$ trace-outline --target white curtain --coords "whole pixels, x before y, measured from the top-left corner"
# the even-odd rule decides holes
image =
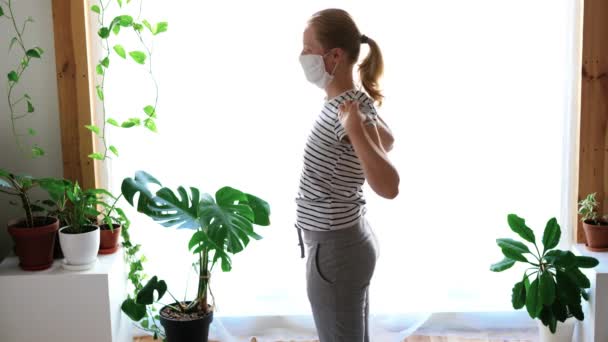
[[[378,42],[385,57],[385,76],[382,83],[387,100],[378,111],[396,134],[395,150],[389,156],[401,173],[400,195],[394,202],[381,199],[367,187],[370,221],[380,241],[380,256],[371,287],[371,311],[378,317],[411,317],[388,324],[386,320],[375,319],[377,331],[387,332],[387,342],[402,339],[433,312],[481,312],[510,311],[511,288],[522,272],[491,273],[488,266],[502,258],[494,239],[513,236],[505,222],[508,212],[523,216],[539,237],[548,218],[557,217],[561,224],[569,208],[561,209],[563,194],[569,191],[571,175],[564,167],[571,141],[569,133],[572,113],[572,76],[578,65],[571,52],[576,37],[575,0],[353,1],[176,1],[144,1],[142,16],[153,22],[167,20],[170,29],[155,40],[153,64],[160,87],[158,135],[137,128],[110,131],[111,142],[119,148],[122,156],[111,163],[111,186],[118,192],[121,180],[141,169],[154,175],[168,186],[191,185],[211,193],[226,184],[255,194],[269,201],[272,207],[272,226],[258,230],[265,237],[234,258],[233,272],[214,274],[212,284],[218,310],[214,330],[219,335],[223,322],[236,317],[259,317],[250,322],[251,334],[265,335],[275,327],[315,336],[309,319],[290,326],[288,317],[308,317],[310,311],[305,292],[304,261],[300,259],[294,223],[295,204],[303,147],[310,128],[325,95],[305,80],[298,62],[305,22],[313,12],[336,6],[350,11],[362,32]],[[142,245],[148,260],[146,271],[166,279],[174,295],[194,288],[187,242],[192,232],[164,229],[132,210],[133,238]],[[146,69],[113,54],[105,93],[110,116],[125,119],[142,110],[142,99],[153,97]],[[128,51],[138,44],[129,35],[119,38]],[[256,325],[261,316],[277,318],[266,325]],[[112,14],[123,13],[114,4]]]

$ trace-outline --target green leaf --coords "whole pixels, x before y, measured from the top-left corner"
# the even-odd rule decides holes
[[[573,268],[566,271],[566,275],[580,288],[582,288],[586,289],[591,287],[590,281],[587,276],[582,273],[578,268]]]
[[[41,148],[39,146],[33,146],[31,150],[33,159],[34,158],[40,157],[45,155],[45,151]]]
[[[129,54],[134,61],[140,64],[144,64],[146,59],[146,55],[144,52],[140,51],[133,51],[129,52]]]
[[[109,149],[115,156],[119,156],[119,155],[118,151],[116,147],[112,145],[111,146],[110,144]]]
[[[133,23],[133,27],[137,32],[141,32],[142,31],[143,27],[141,24],[137,23]]]
[[[98,34],[102,39],[105,39],[109,37],[110,33],[110,32],[109,28],[105,27],[103,27],[99,29]]]
[[[149,118],[148,118],[144,120],[144,124],[146,128],[153,132],[157,132],[157,128],[155,123],[153,119]]]
[[[37,133],[34,129],[30,128],[28,128],[28,133],[30,136],[34,136],[38,134]]]
[[[108,118],[106,122],[111,125],[118,127],[120,126],[116,120],[112,118]]]
[[[137,322],[143,319],[146,315],[146,305],[137,304],[134,299],[128,298],[122,303],[121,308],[124,313],[130,318],[134,321]]]
[[[112,28],[112,32],[116,35],[118,35],[120,31],[121,27],[120,25],[114,25]]]
[[[27,112],[30,113],[34,112],[34,109],[33,104],[29,101],[27,101]]]
[[[582,298],[586,301],[590,300],[589,299],[589,292],[588,294],[587,290],[581,290],[580,295],[581,293]]]
[[[3,16],[4,15],[4,11],[2,7],[0,5],[0,16]]]
[[[155,108],[153,106],[149,105],[143,108],[143,109],[146,115],[152,118],[156,118]]]
[[[161,186],[163,185],[151,175],[143,171],[138,171],[133,178],[125,178],[121,185],[121,191],[128,203],[134,206],[134,198],[136,194],[140,193],[137,205],[137,212],[144,213],[149,216],[154,216],[156,213],[150,208],[154,197],[155,197],[149,188],[150,184]]]
[[[515,284],[512,291],[512,302],[513,308],[517,310],[522,308],[525,306],[526,302],[526,295],[525,282],[523,279],[522,281]]]
[[[97,64],[96,67],[96,73],[99,75],[103,75],[104,73],[104,72],[103,68],[101,64]]]
[[[41,58],[41,51],[43,51],[39,48],[34,48],[26,51],[26,55],[33,58]]]
[[[250,194],[246,194],[247,198],[247,203],[252,209],[254,213],[254,224],[262,226],[270,226],[270,214],[271,213],[269,204],[265,201],[255,196]]]
[[[153,33],[155,35],[160,34],[158,33],[166,32],[168,28],[168,23],[166,22],[160,22],[156,24],[156,27]]]
[[[525,219],[521,218],[514,214],[508,214],[508,223],[511,229],[521,237],[525,240],[531,243],[535,243],[535,237],[533,232],[530,228],[525,225]]]
[[[122,45],[116,44],[118,45],[114,45],[113,49],[118,55],[124,59],[126,58],[126,53]]]
[[[109,66],[109,61],[110,63],[109,57],[105,57],[104,59],[100,61],[100,64],[106,68],[110,67]]]
[[[121,26],[126,27],[130,27],[133,23],[133,19],[131,16],[127,15],[122,15],[118,17],[118,22]]]
[[[144,26],[148,28],[150,32],[154,34],[154,31],[151,25],[148,21],[144,19],[142,22]]]
[[[149,323],[148,319],[146,319],[142,321],[141,324],[143,328],[148,329],[149,327]]]
[[[88,157],[92,159],[99,160],[103,160],[104,158],[102,154],[97,152],[95,153],[89,154]]]
[[[547,253],[544,258],[549,263],[558,267],[569,268],[575,266],[576,261],[576,257],[572,252],[568,251],[556,250],[552,250]]]
[[[121,127],[126,128],[130,128],[135,126],[139,126],[141,123],[139,118],[131,118],[121,124]]]
[[[576,283],[571,280],[566,273],[558,270],[556,273],[557,287],[557,295],[560,301],[566,304],[568,304],[580,302],[580,291]]]
[[[551,306],[553,313],[558,321],[563,322],[568,318],[568,311],[566,306],[563,302],[562,303],[558,297]]]
[[[508,248],[503,248],[501,249],[505,257],[506,257],[510,259],[522,262],[528,262],[528,260],[521,254],[515,250]]]
[[[18,82],[19,78],[18,73],[14,71],[10,71],[7,76],[9,81],[14,82]]]
[[[544,271],[539,278],[540,279],[539,288],[541,296],[541,301],[543,305],[551,305],[555,300],[555,296],[556,286],[555,282],[551,273],[547,271]]]
[[[94,132],[96,134],[100,134],[100,128],[98,126],[94,125],[85,125],[86,128],[92,132]]]
[[[551,218],[547,223],[545,229],[542,242],[544,247],[545,251],[554,248],[558,245],[561,235],[561,230],[559,225],[557,222],[556,218]]]
[[[575,318],[580,321],[583,321],[584,319],[584,315],[581,304],[579,303],[571,303],[573,304],[568,304],[568,307],[570,311]]]
[[[521,254],[528,253],[530,253],[530,251],[526,245],[518,241],[512,239],[504,238],[502,239],[497,239],[496,241],[499,247],[509,249],[514,252]]]
[[[580,256],[576,256],[576,260],[575,262],[577,267],[582,268],[592,268],[596,267],[599,263],[600,262],[596,259],[592,257]]]
[[[543,307],[542,304],[542,294],[540,293],[539,280],[537,277],[530,285],[529,290],[526,297],[526,307],[529,314],[531,318],[537,318],[539,315]]]
[[[493,272],[501,272],[510,268],[515,264],[515,261],[508,258],[506,258],[501,261],[492,265],[491,264],[490,270]]]
[[[167,284],[162,280],[158,280],[157,276],[153,276],[137,295],[136,300],[136,304],[150,305],[157,301],[161,299],[167,290]],[[154,292],[158,293],[157,294],[157,299],[154,298]]]
[[[117,0],[117,2],[119,5],[119,7],[122,7],[122,0]]]
[[[102,101],[104,101],[104,94],[102,89],[101,86],[97,85],[96,88],[98,98]]]
[[[18,39],[17,37],[13,37],[10,42],[9,47],[8,51],[9,50],[10,51],[14,45],[14,44],[18,43]]]
[[[91,10],[96,13],[99,14],[100,14],[100,7],[97,5],[93,5],[92,7],[91,5]]]

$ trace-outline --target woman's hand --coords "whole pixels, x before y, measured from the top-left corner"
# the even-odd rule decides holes
[[[363,124],[365,120],[365,116],[359,109],[359,101],[345,101],[340,105],[338,114],[341,122],[345,130],[347,135],[351,136],[350,135],[362,133]]]

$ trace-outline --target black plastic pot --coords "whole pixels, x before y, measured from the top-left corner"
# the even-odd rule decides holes
[[[213,311],[211,311],[205,316],[201,318],[189,320],[177,320],[165,317],[162,313],[166,307],[161,310],[160,321],[165,330],[166,338],[168,342],[208,342],[209,330],[210,325],[213,320]]]

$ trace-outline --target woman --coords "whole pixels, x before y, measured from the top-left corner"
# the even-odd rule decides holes
[[[322,110],[313,127],[305,148],[304,163],[297,202],[297,226],[303,253],[302,232],[308,249],[307,270],[307,290],[320,342],[358,342],[369,341],[368,320],[369,306],[368,289],[377,258],[377,249],[374,236],[365,218],[365,201],[361,187],[366,180],[374,191],[384,198],[393,199],[398,195],[399,175],[387,156],[393,141],[390,131],[377,114],[374,103],[381,104],[383,96],[378,88],[378,81],[383,71],[382,55],[375,41],[361,34],[348,12],[337,9],[327,9],[312,15],[303,34],[303,49],[300,59],[306,78],[312,83],[325,90],[327,97]],[[361,44],[368,44],[370,52],[358,68],[360,81],[365,91],[354,90],[353,69],[359,57]]]

